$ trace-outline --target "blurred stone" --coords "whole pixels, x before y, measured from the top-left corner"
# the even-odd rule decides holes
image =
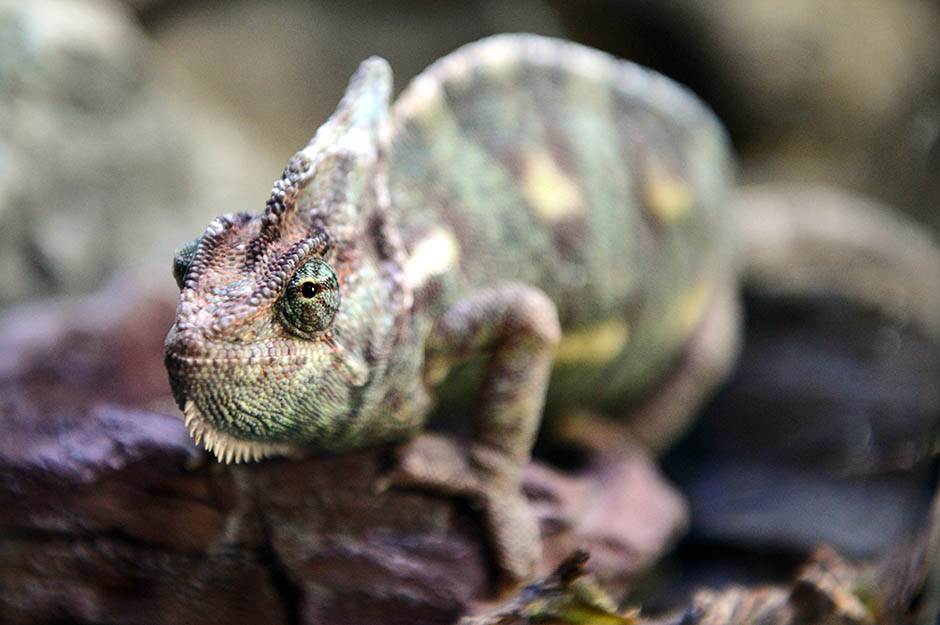
[[[665,459],[667,472],[690,498],[692,543],[732,545],[741,550],[761,549],[777,553],[803,554],[824,540],[852,557],[879,557],[924,524],[931,494],[931,471],[940,405],[935,381],[940,378],[940,347],[908,325],[843,300],[813,297],[797,300],[752,292],[745,312],[748,320],[747,340],[735,374],[704,413],[686,440]]]
[[[335,107],[351,75],[361,61],[374,54],[386,58],[393,67],[396,93],[423,68],[461,45],[497,32],[522,30],[550,35],[561,34],[555,18],[541,0],[526,0],[510,3],[488,0],[428,3],[424,0],[409,0],[395,3],[285,0],[281,1],[238,0],[222,3],[183,2],[145,15],[146,25],[156,40],[166,61],[195,77],[216,106],[242,118],[253,139],[286,157],[301,147]]]
[[[937,118],[932,105],[940,80],[940,5],[920,0],[903,0],[895,2],[843,0],[820,3],[807,0],[788,2],[728,0],[708,5],[706,22],[714,26],[721,57],[730,62],[729,76],[741,89],[737,110],[755,141],[742,148],[746,179],[759,182],[789,180],[836,183],[885,200],[918,217],[940,232],[936,203],[932,215],[917,204],[916,191],[926,183],[931,135],[935,138]]]
[[[224,116],[211,115],[212,125],[199,124],[204,115],[193,111],[186,86],[157,67],[150,43],[120,4],[79,0],[1,1],[0,11],[0,305],[32,296],[89,291],[117,269],[149,281],[156,271],[170,289],[169,267],[174,247],[198,235],[213,216],[223,212],[262,205],[268,187],[280,170],[235,132]],[[263,179],[253,175],[259,165],[266,167]]]
[[[856,558],[874,558],[887,552],[903,537],[915,530],[924,519],[929,505],[928,474],[924,471],[885,476],[840,476],[784,465],[764,464],[735,460],[702,462],[695,471],[681,478],[680,482],[692,503],[694,540],[745,546],[754,551],[804,553],[821,543],[837,545],[841,552]],[[871,522],[877,514],[878,523]]]

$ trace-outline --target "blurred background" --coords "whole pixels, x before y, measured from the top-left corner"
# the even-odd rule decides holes
[[[656,69],[686,85],[712,106],[729,131],[738,155],[740,185],[759,190],[814,189],[816,201],[863,196],[885,210],[902,211],[936,235],[940,230],[940,3],[923,0],[463,0],[231,0],[0,0],[0,309],[42,298],[93,292],[116,274],[162,294],[175,292],[170,266],[174,248],[198,235],[220,213],[260,210],[285,162],[332,112],[358,62],[375,53],[390,60],[399,92],[421,68],[463,44],[497,32],[524,31],[569,38]],[[748,348],[736,375],[685,440],[662,460],[667,474],[689,500],[692,528],[677,550],[640,583],[637,594],[653,609],[672,606],[696,585],[785,579],[818,542],[829,542],[851,557],[870,558],[883,554],[924,523],[932,490],[932,437],[940,410],[936,381],[940,376],[937,344],[873,313],[828,304],[750,299]],[[151,371],[162,386],[163,374],[159,361]],[[156,351],[166,325],[155,329]]]
[[[1,0],[0,5],[0,306],[38,295],[88,292],[118,269],[156,276],[169,288],[168,267],[172,248],[200,233],[211,218],[222,212],[259,209],[284,164],[332,111],[352,71],[367,55],[380,54],[392,62],[398,91],[426,65],[462,44],[495,32],[526,31],[571,38],[650,66],[685,84],[709,103],[728,127],[739,155],[742,183],[830,183],[889,202],[936,229],[940,226],[937,198],[940,190],[940,6],[925,0],[593,0],[575,3],[558,0],[379,1],[357,0],[234,0],[227,2],[172,0]]]

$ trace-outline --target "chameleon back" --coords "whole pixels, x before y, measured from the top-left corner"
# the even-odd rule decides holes
[[[463,291],[518,280],[542,289],[557,305],[565,336],[558,351],[548,398],[548,409],[586,400],[619,409],[643,395],[668,370],[700,322],[715,291],[725,285],[731,273],[724,200],[730,172],[726,135],[712,113],[688,91],[658,74],[577,44],[526,35],[502,35],[468,45],[432,65],[407,87],[393,108],[389,169],[392,206],[407,247],[412,250],[432,231],[444,227],[456,241],[456,275],[447,287],[455,298]]]

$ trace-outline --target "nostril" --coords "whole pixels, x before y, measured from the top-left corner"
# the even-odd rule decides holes
[[[173,357],[198,358],[204,354],[204,341],[200,335],[193,330],[186,328],[182,328],[178,325],[172,329],[167,337],[165,344],[165,350],[168,358]]]

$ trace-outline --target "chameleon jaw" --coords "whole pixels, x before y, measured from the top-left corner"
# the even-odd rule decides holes
[[[217,429],[207,421],[192,400],[187,400],[183,409],[185,427],[197,446],[201,445],[219,461],[227,464],[258,461],[268,457],[293,455],[297,448],[291,444],[279,442],[263,442],[240,439]]]

